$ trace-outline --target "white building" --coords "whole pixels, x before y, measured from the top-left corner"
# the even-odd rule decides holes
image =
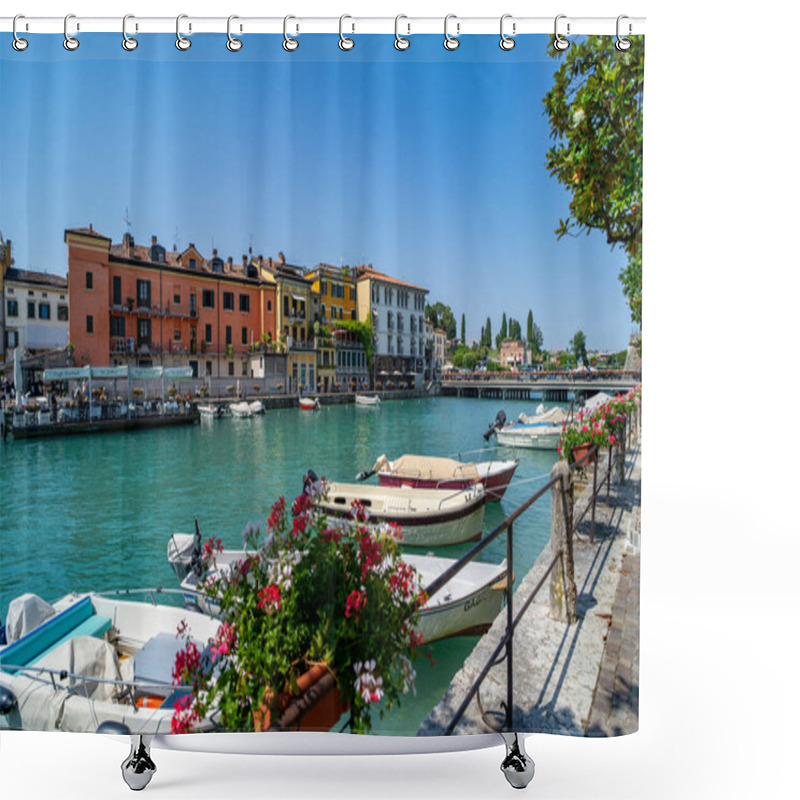
[[[65,347],[68,342],[69,318],[69,308],[66,278],[44,272],[23,270],[10,267],[5,270],[3,285],[3,304],[5,312],[5,342],[7,349],[19,348],[32,354]]]
[[[384,385],[412,385],[418,388],[421,384],[425,368],[425,351],[426,337],[424,311],[428,290],[399,280],[369,267],[359,267],[357,274],[357,314],[360,321],[372,320],[375,342],[373,363],[376,381]]]

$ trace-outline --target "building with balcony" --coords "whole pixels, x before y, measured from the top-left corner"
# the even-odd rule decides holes
[[[428,290],[394,278],[370,267],[358,267],[357,272],[357,316],[361,322],[371,318],[375,337],[374,362],[376,385],[409,385],[419,388],[424,376],[426,341],[424,311]]]
[[[333,332],[335,343],[335,382],[340,386],[342,391],[358,391],[370,388],[370,376],[363,342],[355,333],[339,328]]]
[[[9,351],[19,348],[21,353],[31,355],[65,348],[68,342],[69,328],[69,312],[68,283],[66,278],[41,271],[23,270],[8,265],[3,274],[3,308],[5,317],[4,344]]]
[[[344,319],[353,320],[357,319],[357,302],[356,271],[348,266],[338,267],[327,264],[319,264],[306,274],[306,278],[311,284],[313,292],[319,295],[319,311],[318,320],[322,325],[330,326],[333,321]]]
[[[249,352],[264,334],[274,338],[276,331],[276,284],[262,278],[258,265],[244,255],[239,266],[229,257],[225,262],[214,249],[211,259],[206,259],[192,243],[183,252],[169,251],[153,236],[150,245],[137,245],[129,232],[118,245],[91,227],[64,231],[68,252],[70,321],[69,337],[74,346],[75,365],[191,366],[196,377],[247,377],[249,373]]]

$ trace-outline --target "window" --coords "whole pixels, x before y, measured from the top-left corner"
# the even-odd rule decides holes
[[[17,331],[11,330],[6,332],[6,347],[12,349],[18,347],[19,343],[19,335]]]
[[[242,327],[242,344],[247,346],[248,342],[248,331],[247,327]]]
[[[249,295],[245,294],[239,294],[239,310],[246,313],[250,311],[250,299]]]
[[[284,303],[284,307],[283,312],[285,316],[289,316],[289,299],[288,295],[284,295],[283,297]]]
[[[181,297],[179,293],[174,293],[173,298],[173,302],[176,306],[181,304]]]
[[[327,286],[326,281],[322,280],[320,283],[320,294],[323,295],[327,294]]]
[[[202,295],[202,299],[203,307],[210,308],[214,308],[214,300],[215,296],[213,290],[203,290]]]
[[[226,291],[223,294],[223,309],[225,310],[234,311],[234,293]]]
[[[125,321],[124,317],[118,316],[110,316],[110,335],[113,337],[125,337]]]
[[[189,261],[189,265],[190,269],[196,269],[197,265],[196,259],[192,258]]]
[[[209,345],[212,341],[212,324],[205,324],[205,340]]]
[[[206,375],[210,376],[212,373],[212,362],[210,361],[206,361],[205,364],[205,371]]]
[[[196,294],[190,294],[190,315],[196,315],[197,309]]]
[[[138,331],[138,342],[140,346],[149,346],[151,339],[151,320],[148,318],[138,319],[137,333]]]
[[[175,328],[173,337],[174,341],[179,342],[181,341],[181,332],[179,328]]]
[[[93,273],[87,270],[85,279],[86,289],[93,289]]]
[[[60,321],[68,321],[68,306],[60,303],[57,307],[57,319]]]
[[[233,377],[234,373],[234,363],[229,361],[228,366],[228,375]]]
[[[226,326],[226,345],[231,345],[232,343],[232,327],[230,326]]]
[[[9,299],[7,302],[7,316],[12,317],[18,316],[18,302],[15,298],[14,300]]]
[[[151,282],[148,280],[141,280],[137,280],[137,306],[140,307],[149,308],[151,303]]]
[[[39,319],[45,320],[49,320],[51,317],[51,309],[49,303],[39,303]]]
[[[112,305],[118,306],[122,304],[122,300],[121,297],[122,293],[121,284],[121,276],[114,276],[112,281],[113,295],[112,301]]]
[[[242,365],[242,376],[247,376],[247,362],[244,362]]]
[[[93,333],[93,315],[87,315],[86,320],[86,332],[90,334]]]
[[[267,311],[270,312],[272,311],[272,307],[271,300],[268,300],[267,303]]]
[[[35,302],[31,301],[27,301],[27,319],[35,319]]]

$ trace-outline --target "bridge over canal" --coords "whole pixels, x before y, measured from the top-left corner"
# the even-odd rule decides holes
[[[597,375],[590,373],[559,373],[553,374],[543,373],[500,375],[489,373],[478,375],[450,375],[441,380],[441,394],[449,396],[501,399],[541,400],[556,402],[567,402],[573,399],[586,399],[601,391],[612,395],[628,391],[641,383],[641,372],[627,372]]]

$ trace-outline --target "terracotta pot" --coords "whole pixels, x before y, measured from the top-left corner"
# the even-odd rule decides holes
[[[572,448],[572,461],[577,462],[582,458],[590,451],[593,445],[590,443],[578,444]],[[595,460],[596,454],[595,452],[590,458],[583,462],[585,464],[591,463]]]
[[[343,701],[339,689],[327,667],[323,665],[315,665],[297,678],[298,692],[293,694],[288,688],[281,694],[278,704],[278,719],[272,718],[273,694],[271,688],[267,688],[260,709],[254,713],[254,726],[256,732],[267,731],[273,723],[281,724],[281,729],[300,731],[329,731],[348,707]],[[289,707],[294,704],[303,709],[297,714],[288,714]]]

